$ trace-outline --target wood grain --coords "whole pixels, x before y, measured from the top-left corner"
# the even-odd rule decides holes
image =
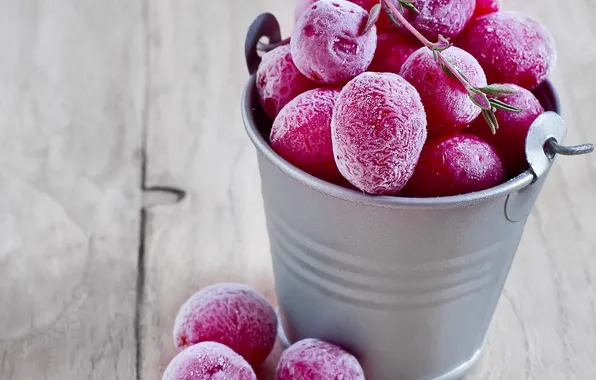
[[[282,6],[281,1],[255,1],[239,5],[231,1],[206,4],[198,10],[195,3],[186,1],[165,3],[153,0],[150,21],[154,44],[150,49],[152,82],[148,150],[150,159],[148,177],[150,183],[180,186],[188,191],[188,198],[176,207],[151,209],[147,236],[147,277],[143,355],[143,379],[156,380],[175,352],[171,336],[172,322],[180,304],[193,292],[208,284],[221,281],[241,281],[254,285],[273,300],[270,262],[254,151],[244,133],[238,107],[241,91],[247,77],[242,55],[242,45],[246,28],[258,13],[269,10],[280,19],[286,36],[292,25],[292,6]],[[588,232],[596,214],[596,174],[593,157],[560,158],[528,223],[523,241],[492,325],[485,354],[470,379],[587,379],[596,376],[595,316],[596,237]],[[516,0],[506,2],[505,7],[525,12],[545,23],[555,36],[560,54],[557,69],[552,78],[560,92],[565,117],[570,127],[567,143],[596,142],[596,132],[591,122],[596,116],[596,109],[587,106],[596,95],[595,83],[596,50],[590,47],[589,38],[595,34],[596,3],[588,1],[565,2]]]
[[[143,71],[141,2],[133,0],[124,3],[110,0],[100,2],[61,0],[43,1],[0,1],[0,197],[0,380],[52,379],[133,379],[135,375],[134,311],[139,233],[140,171],[141,121]]]
[[[199,289],[214,282],[231,281],[249,283],[275,303],[268,244],[255,151],[245,134],[240,115],[240,94],[248,77],[242,50],[247,27],[257,15],[268,10],[277,16],[287,37],[292,27],[293,1],[271,0],[177,0],[82,1],[66,0],[0,0],[0,271],[0,379],[129,379],[158,380],[175,352],[171,334],[174,318],[182,302]],[[596,165],[594,156],[559,159],[532,214],[490,330],[485,354],[469,380],[558,379],[596,379],[596,237],[591,226],[596,218]],[[596,35],[596,4],[591,0],[505,0],[505,7],[525,12],[541,20],[555,35],[560,57],[552,78],[561,96],[564,117],[570,127],[567,143],[595,142],[596,52],[591,39]],[[142,189],[165,185],[186,191],[185,199],[173,206],[151,201],[141,215]],[[140,312],[140,341],[135,340],[136,283],[142,284]],[[260,379],[270,379],[280,351],[279,346],[260,373]],[[141,251],[141,271],[137,272],[139,247]]]

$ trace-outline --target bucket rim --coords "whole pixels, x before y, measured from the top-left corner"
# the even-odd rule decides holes
[[[255,114],[256,107],[260,107],[259,101],[255,102],[258,97],[256,87],[256,74],[252,74],[244,86],[241,104],[242,117],[246,132],[258,153],[266,158],[270,163],[284,174],[301,184],[322,194],[352,203],[385,208],[410,209],[436,209],[464,207],[508,196],[517,192],[533,184],[536,178],[533,172],[529,169],[501,184],[485,190],[452,196],[419,198],[388,195],[374,195],[351,189],[320,179],[294,166],[275,152],[259,131]],[[543,105],[546,111],[553,111],[560,114],[560,102],[556,90],[548,79],[540,85],[540,89],[546,98]],[[548,166],[553,166],[554,160]]]

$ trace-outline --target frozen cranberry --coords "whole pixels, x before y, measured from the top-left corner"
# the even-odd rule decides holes
[[[273,149],[283,158],[300,169],[312,175],[327,181],[334,182],[340,179],[341,175],[334,160],[331,136],[331,122],[334,105],[339,89],[320,88],[308,91],[298,96],[285,107],[274,121],[270,135],[270,143]]]
[[[168,365],[163,375],[163,380],[257,380],[256,374],[247,361],[225,345],[214,342],[203,342],[198,344],[191,346],[178,353]]]
[[[498,99],[522,110],[520,113],[500,110],[495,111],[495,115],[499,124],[499,129],[493,134],[484,118],[479,117],[466,132],[473,133],[489,143],[498,151],[505,165],[508,177],[512,177],[516,176],[528,168],[525,150],[526,139],[529,128],[536,118],[545,111],[538,100],[530,91],[514,85],[510,85],[518,90],[516,94]]]
[[[295,22],[297,22],[300,17],[308,7],[320,0],[297,0],[295,8],[294,15]],[[380,2],[377,0],[347,0],[353,3],[358,5],[367,11],[369,11],[375,5]]]
[[[476,8],[474,13],[473,18],[474,19],[486,14],[493,13],[499,11],[501,4],[502,0],[476,0]]]
[[[502,163],[496,151],[487,143],[475,136],[466,134],[453,134],[439,137],[428,141],[423,150],[414,174],[404,190],[405,194],[416,197],[434,197],[458,195],[487,189],[500,184],[505,181],[505,171]]]
[[[409,56],[421,47],[422,45],[417,39],[409,35],[398,33],[388,33],[379,34],[377,41],[377,46],[374,58],[368,70],[378,72],[391,72],[399,74],[402,66]]]
[[[519,12],[508,11],[494,13],[483,16],[473,21],[467,29],[457,38],[456,45],[467,51],[475,57],[484,69],[489,83],[512,83],[531,90],[546,80],[556,65],[557,58],[554,39],[549,30],[537,21]]]
[[[337,165],[343,176],[361,191],[372,194],[393,194],[400,190],[411,176],[426,138],[426,115],[419,95],[415,88],[400,76],[393,73],[385,73],[365,72],[346,84],[337,98],[332,121],[333,148]]]
[[[413,53],[403,65],[400,74],[418,90],[427,114],[428,130],[429,136],[436,136],[454,132],[467,126],[481,113],[481,109],[471,101],[466,90],[462,84],[454,78],[443,71],[440,65],[434,58],[431,49],[424,47]],[[463,50],[453,46],[441,53],[465,74],[472,85],[479,87],[483,87],[487,85],[486,77],[481,67],[475,58]]]
[[[439,35],[452,39],[461,33],[464,29],[473,15],[476,5],[476,0],[416,0],[414,4],[418,10],[419,14],[402,6],[402,13],[405,17],[419,32],[432,41],[437,41]],[[401,25],[401,29],[407,32],[405,27]]]
[[[363,370],[357,359],[351,354],[339,347],[323,341],[315,339],[305,339],[295,343],[285,350],[282,354],[276,370],[276,380],[364,380],[365,378]]]
[[[290,45],[293,59],[298,69],[307,77],[317,82],[326,83],[344,83],[367,69],[371,62],[375,51],[377,37],[375,25],[363,35],[361,32],[368,19],[368,12],[361,7],[345,0],[321,0],[307,9],[299,19],[292,35]]]
[[[266,53],[262,56],[262,61],[257,72],[256,85],[262,107],[269,116],[274,119],[282,108],[290,101],[300,94],[310,89],[317,87],[316,83],[310,80],[300,73],[296,67],[292,59],[289,45],[284,45]]]
[[[253,289],[243,284],[223,283],[207,287],[196,293],[183,304],[176,318],[173,332],[175,344],[178,349],[183,349],[203,341],[212,341],[224,344],[246,359],[253,366],[257,366],[265,360],[273,348],[277,332],[277,319],[276,314],[270,302]]]

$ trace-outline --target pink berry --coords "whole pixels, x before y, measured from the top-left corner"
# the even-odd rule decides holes
[[[163,376],[163,380],[257,380],[256,374],[247,361],[225,345],[214,342],[203,342],[198,344],[191,346],[178,353],[171,362],[167,366]]]
[[[176,317],[173,333],[175,344],[178,349],[183,349],[199,342],[212,341],[224,344],[240,355],[253,366],[257,366],[265,360],[273,348],[276,339],[277,329],[277,316],[270,302],[253,289],[243,284],[223,283],[207,287],[196,293],[185,302]]]
[[[263,55],[261,63],[257,72],[256,85],[261,103],[262,107],[269,116],[274,119],[282,108],[290,101],[300,94],[317,86],[316,84],[304,76],[300,72],[296,67],[292,59],[289,45],[284,45],[270,51]]]
[[[403,193],[417,197],[434,197],[458,195],[487,189],[500,184],[505,181],[505,171],[502,163],[496,151],[487,143],[475,136],[464,134],[453,134],[439,137],[428,141],[423,150],[415,172]]]
[[[295,343],[286,349],[282,354],[276,370],[276,380],[364,380],[365,378],[363,369],[355,357],[343,349],[339,347],[323,341],[315,339],[305,339]]]
[[[425,111],[419,95],[415,88],[400,76],[393,73],[385,73],[365,72],[346,84],[337,98],[332,121],[332,137],[335,160],[342,175],[361,191],[372,194],[393,194],[400,190],[412,175],[421,150],[427,136]]]
[[[544,109],[536,97],[530,91],[514,85],[509,85],[519,90],[516,94],[498,99],[523,111],[521,113],[498,110],[494,113],[499,124],[499,128],[494,135],[483,117],[479,117],[466,132],[472,133],[491,144],[499,153],[504,163],[509,177],[514,177],[528,168],[528,165],[525,152],[525,144],[527,135],[529,128],[536,118],[544,112]]]
[[[273,149],[289,163],[306,172],[321,179],[331,182],[339,180],[341,176],[334,159],[331,137],[331,122],[334,105],[340,90],[327,88],[320,88],[308,91],[298,96],[285,107],[274,121],[270,135],[270,143]]]
[[[471,101],[465,88],[460,82],[443,71],[440,65],[434,58],[430,49],[423,47],[411,55],[402,67],[400,74],[415,87],[419,93],[427,113],[428,131],[430,137],[454,132],[467,126],[481,113],[481,109]],[[456,47],[452,46],[441,53],[464,73],[472,85],[479,87],[483,87],[487,85],[486,77],[481,67],[476,59],[468,53]]]
[[[439,34],[446,38],[453,39],[462,32],[472,17],[476,6],[476,0],[416,0],[414,3],[420,14],[402,7],[402,13],[411,24],[422,34],[433,42],[437,42]],[[401,29],[407,32],[405,27],[401,25]]]
[[[321,0],[308,8],[299,19],[292,35],[290,45],[293,59],[298,69],[307,77],[314,81],[328,84],[337,83],[344,83],[367,69],[371,62],[375,51],[377,38],[375,25],[363,35],[361,32],[368,18],[368,12],[361,7],[345,0]]]
[[[537,21],[519,12],[508,11],[494,13],[483,16],[473,21],[467,29],[458,38],[456,45],[467,51],[475,57],[484,69],[489,83],[513,83],[530,90],[535,89],[538,85],[546,80],[556,65],[557,58],[554,39],[549,30]]]
[[[472,18],[474,19],[487,14],[498,12],[501,6],[501,0],[476,0],[476,8],[474,14]]]
[[[418,40],[407,34],[387,32],[379,35],[377,41],[377,46],[374,58],[368,70],[378,72],[391,72],[399,74],[402,66],[409,56],[421,47],[422,45]]]
[[[297,0],[294,12],[294,18],[296,23],[300,17],[304,12],[308,8],[313,4],[320,0]],[[347,0],[353,3],[358,5],[367,11],[369,11],[375,5],[380,2],[377,0]]]

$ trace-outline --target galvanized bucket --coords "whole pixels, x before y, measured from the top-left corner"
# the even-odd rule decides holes
[[[260,107],[253,74],[245,87],[242,99],[242,112],[247,133],[256,148],[280,314],[282,332],[291,343],[310,336],[344,346],[358,357],[369,380],[446,380],[461,378],[479,358],[487,332],[529,215],[553,163],[554,151],[563,152],[562,142],[566,131],[565,122],[557,115],[559,105],[555,92],[548,82],[534,92],[548,111],[533,124],[527,142],[527,155],[531,169],[506,183],[484,191],[452,197],[422,199],[367,195],[320,180],[292,166],[273,151],[267,141],[270,125]],[[255,46],[262,36],[269,36],[269,43],[280,41],[279,28],[273,15],[263,14],[252,24],[247,37],[246,54],[250,73],[254,74],[259,61]]]

